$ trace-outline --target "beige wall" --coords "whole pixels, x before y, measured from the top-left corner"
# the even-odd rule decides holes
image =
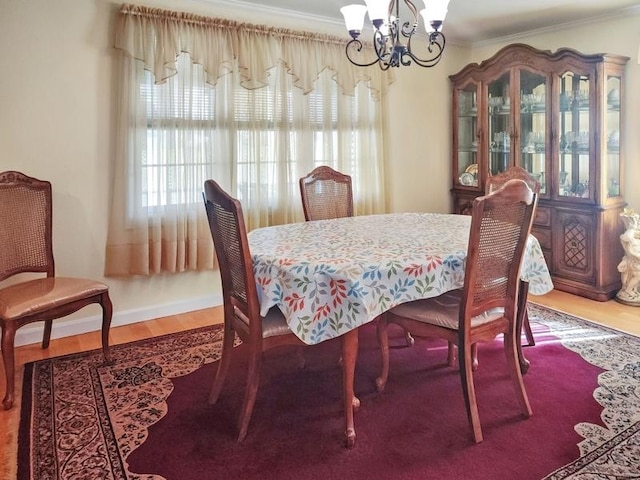
[[[451,100],[449,75],[458,71],[468,62],[468,49],[447,45],[443,59],[433,68],[407,67],[398,69],[388,99],[388,134],[386,139],[389,207],[392,212],[413,211],[427,211],[447,213],[451,211],[451,197],[449,191],[451,187],[450,153],[451,149]]]
[[[110,189],[114,148],[114,89],[113,20],[122,2],[107,0],[39,0],[9,1],[0,1],[0,61],[0,170],[16,169],[37,177],[49,179],[54,185],[54,243],[58,274],[102,278],[110,199]],[[476,49],[448,46],[443,61],[433,69],[407,68],[398,70],[389,98],[386,148],[389,207],[391,211],[431,211],[446,212],[450,210],[450,97],[448,75],[456,72],[471,60],[478,61],[490,55],[501,46],[497,44]],[[637,134],[640,102],[640,67],[635,61],[640,41],[636,18],[622,18],[605,24],[606,35],[597,34],[593,26],[579,27],[567,32],[553,33],[521,39],[539,48],[573,47],[588,53],[607,51],[631,56],[635,59],[628,67],[626,128],[627,178],[627,198],[632,206],[640,208],[640,190],[631,187],[640,177],[640,138]],[[110,286],[115,311],[114,324],[126,323],[220,303],[218,275],[214,272],[127,279],[104,279]],[[286,19],[261,12],[257,21],[255,11],[235,10],[228,6],[215,7],[201,1],[156,0],[137,3],[171,9],[310,30],[317,29],[346,36],[343,27],[301,18]],[[87,309],[65,321],[57,321],[53,336],[97,328],[98,310]],[[34,331],[26,327],[18,343],[35,342]]]

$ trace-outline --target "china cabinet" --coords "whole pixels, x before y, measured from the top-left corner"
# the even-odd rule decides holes
[[[623,255],[619,240],[623,225],[619,215],[625,205],[624,198],[622,116],[624,101],[624,70],[629,58],[610,54],[584,55],[570,49],[561,49],[555,52],[541,51],[522,43],[506,47],[479,64],[470,64],[451,77],[453,110],[452,193],[455,213],[469,213],[473,199],[483,194],[486,179],[513,166],[520,166],[532,174],[541,185],[533,232],[540,242],[556,288],[601,301],[612,298],[620,287],[620,275],[616,267]]]

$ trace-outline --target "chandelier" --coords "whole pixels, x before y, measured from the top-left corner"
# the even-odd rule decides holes
[[[358,66],[366,67],[378,63],[382,70],[386,70],[391,67],[408,66],[413,62],[423,67],[434,67],[439,61],[445,48],[445,36],[440,32],[447,12],[449,0],[424,0],[425,8],[420,13],[424,21],[426,33],[425,59],[413,52],[411,42],[413,37],[418,31],[418,9],[411,0],[402,0],[413,16],[413,20],[402,23],[399,10],[400,0],[365,0],[366,6],[355,4],[346,6],[340,9],[344,16],[347,29],[352,38],[346,45],[346,55],[350,62]],[[373,34],[373,44],[377,57],[370,61],[361,62],[358,53],[362,51],[363,44],[359,39],[364,23],[364,18],[367,11],[375,30]],[[406,38],[406,44],[401,43]]]

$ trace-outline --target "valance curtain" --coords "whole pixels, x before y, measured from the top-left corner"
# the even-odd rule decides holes
[[[248,229],[303,220],[297,180],[316,166],[324,163],[353,176],[356,214],[384,212],[382,121],[382,106],[392,75],[375,67],[363,68],[353,66],[344,55],[344,39],[124,4],[118,17],[115,46],[118,52],[120,86],[112,208],[106,255],[105,275],[127,275],[209,269],[213,267],[213,248],[201,196],[204,179],[213,178],[242,202]],[[374,55],[367,48],[362,55]]]

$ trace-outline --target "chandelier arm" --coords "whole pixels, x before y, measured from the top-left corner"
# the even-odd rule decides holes
[[[349,61],[356,66],[365,67],[371,66],[381,61],[379,57],[375,59],[369,63],[359,63],[353,59],[350,53],[350,49],[355,48],[358,52],[362,51],[363,46],[362,42],[357,39],[352,39],[346,44],[345,51],[346,56]]]
[[[401,29],[400,30],[403,37],[408,38],[409,38],[416,33],[418,25],[417,20],[413,23],[412,23],[408,21],[404,22]]]
[[[414,3],[410,0],[404,0],[405,5],[408,7],[412,14],[414,18],[414,23],[418,23],[418,10]]]
[[[417,65],[424,67],[433,67],[438,63],[444,51],[445,45],[445,36],[440,32],[433,32],[430,36],[430,42],[428,47],[429,53],[436,49],[436,53],[431,58],[423,59],[415,55],[408,49],[404,52],[403,57],[406,56],[410,57]],[[403,61],[402,64],[406,65],[410,64],[410,61]]]
[[[396,65],[394,56],[396,37],[394,25],[389,25],[389,33],[385,35],[379,30],[375,30],[373,42],[374,48],[378,61],[380,67],[383,71],[387,70],[391,67]]]

